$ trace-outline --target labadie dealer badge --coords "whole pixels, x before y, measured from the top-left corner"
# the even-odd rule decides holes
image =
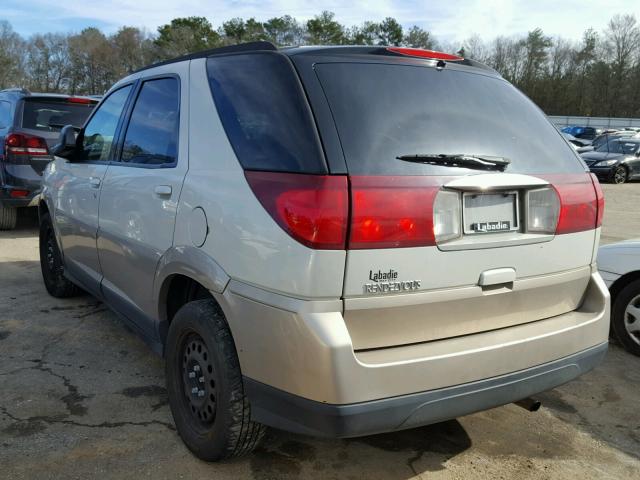
[[[369,282],[364,284],[364,293],[384,293],[395,292],[414,291],[420,289],[420,280],[414,280],[408,281],[398,280],[398,272],[392,269],[384,272],[380,270],[377,271],[369,270]]]

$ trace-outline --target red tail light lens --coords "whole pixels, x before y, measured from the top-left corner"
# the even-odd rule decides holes
[[[245,175],[254,193],[263,206],[279,225],[294,238],[308,247],[318,249],[345,249],[349,205],[347,177],[247,171]]]
[[[10,191],[10,197],[13,198],[22,198],[26,197],[29,193],[29,191],[27,190],[22,190],[18,189],[18,190],[15,189]]]
[[[434,177],[399,176],[395,177],[382,176],[360,177],[351,177],[352,206],[349,249],[361,249],[410,247],[435,245],[433,222],[433,202],[441,185],[435,183]]]
[[[38,156],[49,155],[48,148],[45,139],[37,136],[19,133],[11,133],[5,137],[5,150],[8,155],[25,155]]]
[[[401,55],[424,58],[440,60],[457,61],[465,60],[462,57],[442,52],[430,50],[416,48],[398,47],[387,47],[387,50]]]
[[[577,175],[552,175],[547,178],[553,185],[557,191],[560,198],[561,205],[556,234],[565,234],[596,229],[598,220],[598,200],[596,194],[596,190],[590,176],[585,174]]]
[[[67,100],[68,103],[85,104],[93,104],[97,103],[96,101],[89,98],[79,97],[69,97]]]
[[[604,213],[605,203],[604,195],[599,181],[595,174],[591,173],[591,178],[595,189],[597,201],[597,212],[596,227],[601,227],[603,220]]]

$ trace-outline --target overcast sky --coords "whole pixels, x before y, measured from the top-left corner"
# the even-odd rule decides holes
[[[388,16],[394,17],[405,27],[415,24],[434,33],[438,39],[451,42],[460,41],[475,33],[486,39],[501,35],[521,34],[540,26],[548,35],[579,39],[583,31],[590,27],[601,30],[615,13],[632,13],[640,20],[640,0],[383,0],[327,1],[319,2],[288,0],[170,0],[0,0],[0,19],[7,19],[17,32],[25,36],[40,32],[77,31],[92,25],[110,33],[125,25],[139,26],[151,31],[175,18],[194,15],[207,17],[216,28],[224,21],[234,17],[265,19],[290,14],[303,22],[323,10],[333,11],[340,22],[349,26],[368,20],[378,21]]]

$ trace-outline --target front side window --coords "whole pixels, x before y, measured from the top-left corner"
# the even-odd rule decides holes
[[[142,86],[131,115],[130,121],[125,136],[121,160],[123,162],[134,164],[153,165],[168,165],[175,164],[177,157],[179,122],[179,101],[180,93],[178,80],[174,78],[164,78],[145,81]]]
[[[82,151],[80,155],[80,159],[94,161],[108,161],[119,120],[132,87],[128,85],[110,94],[99,107],[95,114],[90,120],[85,129],[82,141]]]

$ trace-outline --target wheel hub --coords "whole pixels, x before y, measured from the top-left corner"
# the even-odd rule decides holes
[[[625,310],[624,321],[624,325],[629,336],[634,342],[640,345],[640,295],[636,295],[628,304]]]
[[[206,345],[199,335],[193,334],[185,340],[182,351],[182,370],[184,394],[188,408],[193,416],[202,424],[211,424],[215,418],[216,394],[212,360]]]

